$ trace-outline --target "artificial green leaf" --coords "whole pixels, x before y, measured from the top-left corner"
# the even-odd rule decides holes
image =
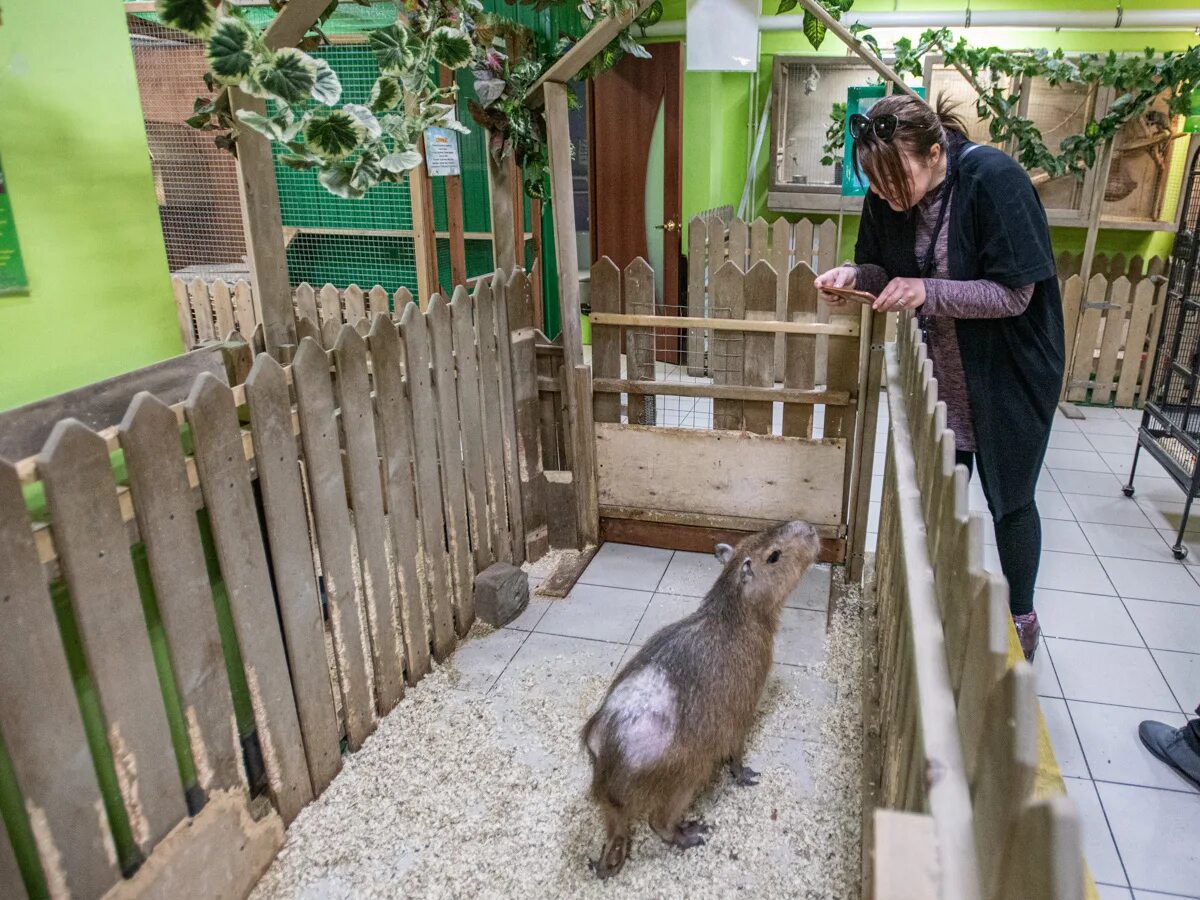
[[[806,37],[814,48],[818,49],[823,41],[827,30],[825,24],[811,13],[806,11],[803,20],[803,31]]]
[[[396,107],[403,95],[400,87],[393,77],[381,76],[373,85],[367,106],[375,113],[381,113]]]
[[[322,170],[318,177],[319,183],[330,193],[344,199],[360,199],[366,192],[353,186],[352,181],[355,166],[352,162],[342,161],[334,164]]]
[[[313,59],[306,54],[294,48],[281,48],[254,69],[251,75],[261,88],[285,103],[297,103],[310,97],[316,84],[317,68]]]
[[[206,58],[209,66],[218,81],[223,84],[236,84],[249,74],[255,61],[254,56],[255,35],[250,26],[241,19],[226,16],[219,21],[208,40],[206,50]]]
[[[382,178],[383,172],[378,157],[365,153],[359,157],[355,164],[350,183],[352,188],[364,193],[370,188],[378,184]]]
[[[271,140],[287,143],[293,139],[299,130],[300,124],[295,121],[290,109],[285,108],[273,118],[249,110],[241,109],[237,110],[236,115],[240,122],[260,134]]]
[[[216,19],[216,10],[209,0],[156,0],[156,10],[161,21],[168,26],[196,35],[206,35],[212,28]]]
[[[464,67],[471,61],[473,48],[470,38],[465,31],[445,26],[440,26],[430,36],[430,45],[434,59],[441,64],[451,69],[458,69]]]
[[[402,75],[413,65],[414,55],[409,46],[407,33],[399,23],[369,32],[368,44],[375,54],[381,73],[388,75]]]
[[[620,32],[618,38],[619,46],[626,52],[637,58],[650,59],[651,55],[647,49],[634,39],[627,29]]]
[[[798,0],[781,0],[777,9],[777,14],[784,14],[790,12],[798,6]]]
[[[385,172],[400,173],[408,171],[418,166],[422,161],[421,153],[410,149],[393,153],[383,157],[378,163]]]
[[[363,126],[355,117],[342,110],[320,110],[312,115],[304,129],[304,134],[307,145],[312,152],[327,160],[336,160],[344,158],[358,147],[363,137]]]
[[[316,66],[316,79],[311,95],[314,100],[328,106],[336,105],[341,98],[342,88],[339,78],[331,66],[326,60],[318,58],[315,62]]]
[[[381,124],[376,117],[367,107],[357,104],[347,104],[343,107],[343,111],[353,117],[358,122],[363,133],[372,138],[377,138],[381,136],[382,132]]]

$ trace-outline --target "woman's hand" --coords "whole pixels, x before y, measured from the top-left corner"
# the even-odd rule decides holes
[[[873,304],[873,310],[887,312],[916,309],[925,303],[926,296],[925,288],[923,279],[915,278],[894,278],[887,285]]]
[[[857,274],[857,268],[850,265],[844,265],[829,270],[818,276],[815,280],[815,285],[819,290],[826,287],[855,289]],[[846,298],[831,294],[823,293],[823,298],[829,306],[842,306],[849,302]]]

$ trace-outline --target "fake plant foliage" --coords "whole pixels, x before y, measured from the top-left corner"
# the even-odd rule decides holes
[[[540,55],[529,31],[485,13],[479,0],[397,0],[398,14],[394,24],[368,32],[368,43],[381,71],[366,104],[341,103],[342,85],[329,63],[306,53],[324,39],[319,26],[335,13],[339,0],[332,0],[300,48],[268,49],[263,33],[247,21],[238,6],[226,5],[229,14],[219,17],[211,0],[157,0],[161,21],[204,40],[209,71],[204,78],[210,91],[229,85],[270,102],[268,115],[241,109],[232,115],[227,91],[218,91],[211,100],[197,99],[189,125],[216,133],[216,144],[235,153],[239,132],[246,127],[287,148],[279,162],[294,169],[313,170],[324,189],[340,197],[357,200],[376,184],[399,181],[421,163],[420,140],[427,128],[437,126],[469,133],[453,116],[456,88],[440,88],[436,73],[440,65],[453,70],[472,67],[478,101],[471,104],[472,117],[493,132],[489,150],[498,159],[513,154],[526,173],[526,192],[535,197],[542,193],[548,159],[542,111],[530,109],[525,102],[530,87],[570,43],[561,41],[548,55]],[[619,15],[637,6],[635,0],[578,0],[583,17]],[[626,29],[600,55],[611,66],[625,52],[648,55]],[[644,27],[663,13],[659,0],[639,19]],[[519,0],[541,8],[557,0]]]

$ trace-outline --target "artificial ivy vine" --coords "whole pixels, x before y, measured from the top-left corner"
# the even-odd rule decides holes
[[[939,52],[945,65],[956,66],[977,92],[976,109],[980,119],[988,122],[990,139],[999,144],[1015,142],[1017,159],[1029,170],[1040,170],[1051,178],[1072,174],[1080,176],[1096,164],[1100,148],[1117,134],[1124,124],[1144,115],[1158,96],[1167,92],[1169,115],[1187,114],[1191,93],[1200,81],[1200,48],[1161,54],[1147,48],[1142,54],[1088,53],[1070,58],[1060,50],[1009,51],[994,47],[971,47],[962,36],[956,40],[949,29],[926,30],[915,44],[908,38],[897,39],[890,52],[892,68],[900,74],[921,78],[925,54]],[[1046,146],[1042,134],[1031,119],[1020,114],[1020,84],[1024,76],[1044,78],[1050,86],[1070,85],[1112,87],[1118,95],[1101,118],[1090,121],[1083,132],[1063,138],[1056,153]],[[826,136],[824,165],[832,164],[844,148],[845,104],[836,104]],[[881,59],[885,57],[876,38],[859,22],[848,28],[858,41]],[[827,33],[822,23],[806,11],[803,30],[816,49]],[[851,8],[854,0],[822,0],[823,7],[836,19]],[[781,0],[778,10],[781,14],[796,7],[799,0]]]
[[[397,18],[392,25],[368,32],[368,43],[381,71],[366,104],[342,104],[340,79],[326,61],[307,53],[325,41],[320,26],[335,13],[338,1],[333,0],[300,46],[270,50],[261,31],[250,23],[237,5],[227,4],[228,14],[219,18],[210,0],[158,0],[157,10],[163,23],[203,39],[209,68],[204,81],[214,97],[197,99],[189,125],[215,133],[216,144],[235,153],[240,129],[249,128],[287,147],[279,162],[294,169],[314,170],[321,185],[335,196],[357,200],[378,183],[399,182],[421,162],[420,140],[426,128],[438,126],[470,133],[454,116],[456,89],[439,87],[437,68],[472,69],[478,100],[469,104],[473,119],[490,130],[489,150],[498,161],[512,154],[525,172],[525,189],[531,196],[541,197],[548,163],[544,118],[524,101],[542,72],[572,44],[565,38],[547,55],[539,55],[531,31],[484,12],[480,0],[396,0]],[[649,55],[625,28],[583,76],[588,77],[614,65],[624,53]],[[637,7],[637,0],[574,0],[586,20],[623,14]],[[228,85],[272,103],[269,115],[230,108]],[[637,21],[643,28],[662,15],[661,0],[657,0]],[[562,0],[518,0],[540,9]]]

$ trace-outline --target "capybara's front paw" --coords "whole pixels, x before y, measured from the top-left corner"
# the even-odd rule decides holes
[[[628,838],[613,841],[606,845],[599,860],[589,860],[589,866],[600,880],[604,880],[616,874],[624,865],[628,856],[629,844]]]
[[[739,771],[735,774],[734,783],[743,787],[758,785],[760,773],[746,766],[742,766]]]
[[[681,824],[677,827],[674,845],[685,850],[706,844],[706,835],[712,831],[711,827],[700,820],[693,820]]]

